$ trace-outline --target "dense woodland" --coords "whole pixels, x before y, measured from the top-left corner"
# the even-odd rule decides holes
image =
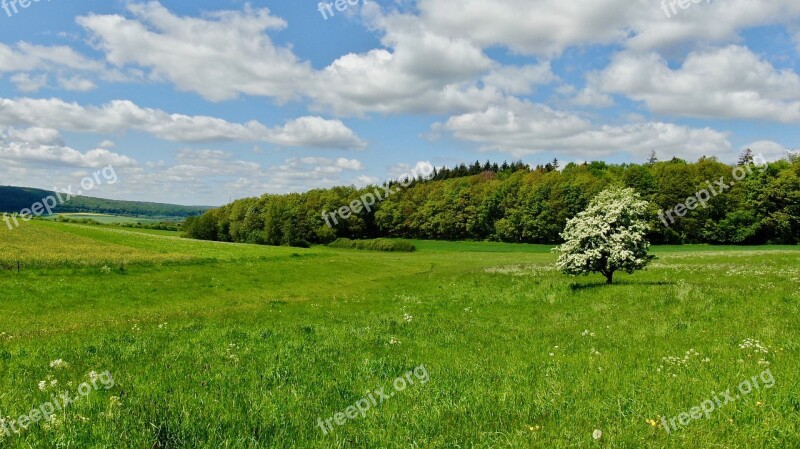
[[[593,196],[613,184],[632,187],[651,203],[652,214],[651,239],[654,243],[774,244],[796,244],[800,238],[800,158],[787,156],[786,160],[770,163],[765,170],[756,169],[742,181],[711,199],[705,208],[698,207],[668,227],[657,217],[658,211],[671,209],[722,177],[726,183],[733,181],[733,166],[718,162],[715,158],[703,158],[693,163],[678,159],[660,162],[653,157],[645,164],[571,163],[560,169],[558,160],[537,168],[520,163],[498,165],[487,162],[437,170],[430,180],[418,180],[376,205],[370,213],[364,210],[330,228],[323,219],[323,211],[334,211],[375,190],[375,186],[365,188],[341,187],[313,190],[302,194],[268,195],[240,200],[187,220],[184,227],[187,236],[200,239],[278,245],[304,246],[309,243],[326,243],[341,237],[353,239],[387,237],[456,240],[492,240],[508,242],[557,243],[567,220],[583,210]],[[742,154],[739,164],[745,166],[752,164],[752,154]]]

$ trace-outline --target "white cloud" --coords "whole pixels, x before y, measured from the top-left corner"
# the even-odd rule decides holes
[[[341,168],[347,170],[355,171],[359,171],[364,170],[364,165],[358,160],[354,159],[338,158],[335,163],[336,167]]]
[[[706,154],[730,153],[731,147],[726,134],[708,128],[696,129],[660,122],[639,123],[620,126],[596,125],[576,115],[554,110],[546,106],[527,102],[513,101],[506,106],[493,106],[483,111],[452,117],[446,122],[433,125],[434,132],[450,132],[455,139],[479,144],[482,150],[504,152],[517,157],[544,151],[560,152],[572,157],[578,156],[595,158],[621,152],[636,154],[645,154],[653,149],[666,153],[693,158]]]
[[[271,166],[262,170],[260,174],[241,177],[224,185],[225,190],[234,192],[237,197],[252,195],[260,195],[266,192],[270,193],[303,192],[315,188],[331,187],[348,183],[344,176],[346,172],[362,170],[364,165],[359,161],[354,160],[306,157],[285,159],[284,163]]]
[[[267,35],[268,31],[279,30],[286,27],[286,21],[271,15],[268,9],[253,9],[247,5],[243,11],[225,11],[206,14],[206,18],[177,17],[157,2],[129,4],[127,8],[135,18],[131,19],[118,15],[104,15],[92,14],[78,18],[77,22],[93,35],[96,45],[104,51],[108,62],[119,67],[132,64],[152,70],[152,76],[170,81],[182,90],[196,92],[213,102],[235,98],[241,94],[273,97],[284,101],[295,97],[311,74],[310,64],[300,61],[289,49],[277,47]]]
[[[433,173],[434,167],[429,161],[417,161],[413,166],[406,163],[402,163],[396,164],[389,169],[388,174],[392,180],[403,180],[409,177],[418,177],[420,176],[425,177]]]
[[[650,8],[658,6],[658,12],[654,17],[641,16],[634,23],[635,35],[627,42],[630,48],[638,51],[674,46],[679,44],[696,42],[717,43],[735,42],[740,40],[739,31],[750,28],[774,24],[792,25],[800,16],[800,3],[794,0],[725,0],[694,4],[686,10],[679,10],[677,15],[673,14],[671,8],[667,10],[672,17],[668,18],[660,6],[646,1],[640,3]]]
[[[121,167],[138,165],[135,159],[103,149],[94,149],[84,152],[66,146],[57,131],[50,129],[30,128],[21,130],[11,129],[0,132],[0,158],[8,165],[19,167],[35,166],[46,167],[102,167],[110,164]]]
[[[47,74],[32,75],[25,73],[17,73],[10,78],[10,80],[20,92],[29,93],[35,92],[41,89],[47,85],[48,79]]]
[[[357,54],[351,53],[337,59],[324,69],[315,71],[307,61],[301,61],[290,49],[276,47],[267,33],[287,26],[283,20],[272,16],[267,8],[218,12],[202,18],[177,16],[156,2],[128,6],[132,18],[115,15],[90,15],[78,18],[78,22],[91,34],[109,63],[120,67],[135,66],[150,70],[150,79],[170,81],[180,90],[196,92],[212,101],[228,100],[243,94],[273,98],[281,102],[302,97],[310,98],[315,110],[330,111],[342,115],[361,115],[368,112],[388,113],[465,111],[475,105],[485,105],[503,98],[496,88],[481,88],[476,85],[477,77],[497,65],[467,39],[447,37],[429,30],[414,16],[399,14],[384,15],[376,5],[369,4],[364,7],[371,27],[383,34],[381,41],[384,47]],[[528,67],[516,77],[542,77],[541,68]]]
[[[79,76],[75,76],[71,77],[58,77],[59,86],[66,90],[71,91],[85,92],[93,90],[96,88],[96,84],[90,80],[83,78]]]
[[[600,2],[593,0],[572,0],[568,2],[561,0],[498,0],[490,2],[479,0],[420,0],[418,5],[422,20],[432,28],[447,35],[464,37],[483,47],[501,45],[523,53],[551,56],[559,53],[569,46],[590,43],[607,43],[620,42],[627,36],[626,27],[636,6],[629,0],[611,0]]]
[[[289,121],[283,126],[269,128],[256,121],[239,124],[208,116],[190,116],[179,114],[169,114],[160,110],[142,108],[129,101],[123,100],[113,101],[102,106],[84,107],[75,103],[68,103],[58,99],[36,99],[25,98],[16,100],[0,98],[0,126],[26,126],[43,127],[64,130],[107,134],[124,132],[128,130],[144,131],[164,140],[184,142],[233,141],[262,141],[279,145],[345,149],[352,148],[364,148],[366,144],[339,120],[326,120],[319,117],[302,117]]]
[[[738,46],[729,46],[724,48],[712,49],[690,53],[680,68],[671,69],[666,60],[654,53],[642,55],[630,53],[617,54],[610,65],[600,72],[588,76],[592,88],[606,92],[623,94],[635,100],[644,102],[652,112],[693,117],[768,120],[786,123],[800,123],[800,75],[788,69],[779,70],[746,48]]]
[[[31,127],[22,129],[10,128],[6,130],[7,140],[37,145],[43,145],[62,146],[66,144],[57,129]]]
[[[208,13],[201,17],[178,16],[155,1],[127,5],[127,16],[92,14],[78,18],[106,59],[121,70],[141,68],[151,80],[172,82],[179,90],[195,92],[212,101],[228,100],[241,95],[265,96],[281,102],[304,97],[310,99],[313,110],[357,117],[369,113],[398,114],[403,113],[448,114],[469,112],[504,102],[509,95],[529,95],[537,84],[552,83],[554,76],[546,63],[519,67],[504,67],[489,59],[483,49],[498,46],[526,54],[553,56],[575,46],[618,44],[636,51],[678,46],[737,41],[740,30],[768,24],[791,24],[800,17],[800,4],[794,0],[728,0],[724,2],[700,3],[667,19],[660,2],[648,0],[573,0],[567,3],[562,0],[419,0],[418,15],[385,10],[373,2],[365,4],[361,12],[369,28],[381,36],[381,48],[343,55],[319,71],[293,53],[292,48],[276,46],[270,35],[289,25],[266,8],[245,6],[243,10]],[[597,89],[587,87],[570,100],[577,106],[609,107],[613,99]],[[39,48],[28,58],[64,61],[66,54]],[[12,58],[15,67],[36,67],[26,58]],[[88,60],[78,65],[93,64]]]
[[[790,24],[800,16],[800,4],[794,0],[728,0],[710,3],[693,3],[690,8],[668,17],[661,8],[661,2],[650,0],[514,0],[497,0],[490,2],[479,0],[420,0],[418,4],[421,19],[431,30],[448,36],[465,38],[482,47],[500,45],[521,53],[554,56],[573,46],[620,44],[638,50],[669,47],[688,42],[728,42],[736,40],[741,29],[776,23]]]
[[[755,154],[762,154],[768,161],[776,160],[784,158],[790,150],[783,145],[777,142],[769,140],[763,140],[750,143],[741,148],[742,151],[748,147]]]
[[[528,95],[534,92],[536,85],[542,85],[554,82],[558,79],[553,73],[549,62],[545,62],[537,65],[528,65],[519,67],[513,66],[503,66],[493,70],[483,77],[482,81],[484,85],[493,87],[509,95]]]
[[[53,75],[59,80],[59,86],[67,90],[84,92],[96,88],[96,83],[88,78],[95,78],[113,82],[128,82],[142,77],[134,71],[124,72],[109,68],[102,62],[91,59],[66,46],[49,46],[37,45],[26,42],[20,42],[13,45],[0,44],[0,73],[13,73],[12,79],[18,90],[25,93],[34,92],[46,86],[49,75]]]
[[[584,106],[602,108],[613,106],[614,102],[610,96],[597,91],[596,88],[588,87],[581,90],[570,100],[572,104],[579,106]]]
[[[99,148],[109,149],[114,147],[116,146],[115,142],[114,142],[110,140],[102,140],[98,145]]]
[[[100,62],[94,61],[78,53],[70,47],[64,46],[46,46],[36,45],[25,42],[21,42],[13,46],[6,45],[0,43],[0,73],[7,72],[24,72],[49,69],[54,67],[88,71],[102,71],[106,67]]]
[[[338,120],[328,120],[315,116],[299,117],[288,122],[284,126],[266,132],[269,137],[262,140],[282,145],[336,148],[348,149],[349,148],[362,149],[366,147],[366,142],[357,137],[355,133]]]
[[[496,67],[496,63],[487,57],[480,48],[473,45],[466,39],[443,36],[425,27],[416,17],[402,14],[383,14],[376,5],[367,4],[364,9],[371,27],[383,33],[381,41],[384,47],[359,54],[351,53],[338,58],[322,71],[315,73],[313,83],[306,92],[318,109],[328,110],[341,115],[359,115],[369,112],[389,114],[406,113],[442,113],[468,110],[477,105],[484,105],[501,100],[503,96],[499,90],[491,86],[479,87],[476,82],[478,76]]]

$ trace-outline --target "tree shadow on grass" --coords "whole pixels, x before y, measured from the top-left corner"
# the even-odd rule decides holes
[[[676,283],[672,281],[616,281],[612,284],[608,284],[605,282],[597,282],[585,284],[573,282],[568,287],[574,292],[584,290],[588,290],[603,287],[624,286],[656,286],[673,285]]]

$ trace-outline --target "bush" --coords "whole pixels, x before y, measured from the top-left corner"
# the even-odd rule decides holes
[[[373,251],[396,252],[412,252],[416,251],[416,247],[410,242],[402,240],[383,239],[367,240],[352,240],[344,238],[339,238],[327,246],[335,248],[353,249]]]
[[[300,239],[297,239],[289,241],[288,246],[298,248],[309,248],[312,246],[311,245],[308,241]]]
[[[101,225],[101,223],[95,220],[86,218],[80,219],[74,218],[70,218],[59,216],[53,221],[64,223],[76,224],[95,225]]]

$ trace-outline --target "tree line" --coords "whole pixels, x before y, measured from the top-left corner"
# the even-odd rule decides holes
[[[561,169],[557,160],[534,168],[520,162],[499,164],[484,163],[437,169],[429,179],[413,179],[408,186],[368,210],[363,210],[331,227],[326,224],[322,214],[350,204],[376,188],[337,187],[282,195],[271,194],[238,200],[197,217],[189,217],[183,226],[186,236],[199,239],[272,245],[305,246],[309,244],[328,243],[338,238],[358,239],[388,237],[453,240],[487,240],[523,243],[559,243],[567,220],[584,210],[595,195],[609,187],[616,186],[634,188],[650,205],[650,238],[653,243],[770,244],[796,244],[800,238],[800,158],[793,156],[769,164],[762,170],[756,170],[724,192],[667,226],[658,219],[659,212],[673,208],[720,178],[730,181],[736,165],[725,164],[712,157],[704,157],[693,163],[676,158],[659,162],[653,155],[646,164],[570,163]],[[739,165],[752,164],[752,154],[749,150],[740,157]]]

